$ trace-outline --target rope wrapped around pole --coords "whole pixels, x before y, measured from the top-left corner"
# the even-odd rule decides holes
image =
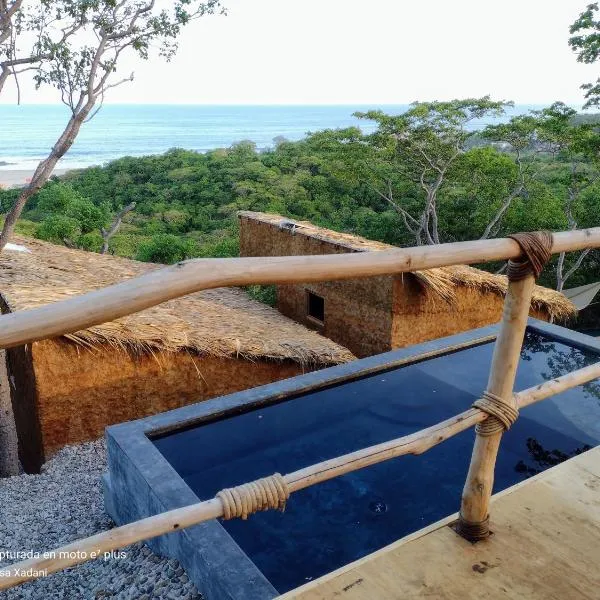
[[[538,232],[518,233],[507,236],[518,243],[522,252],[522,257],[519,261],[509,260],[507,273],[509,281],[519,281],[531,274],[538,279],[543,269],[552,256],[553,236],[551,232],[545,231]]]
[[[248,516],[256,512],[272,509],[276,509],[283,512],[290,495],[289,487],[281,474],[275,473],[274,475],[231,488],[227,488],[218,492],[216,496],[221,502],[223,506],[223,519],[227,520],[235,518],[246,520]]]
[[[508,430],[517,419],[519,415],[518,408],[514,396],[508,401],[486,390],[480,399],[477,400],[472,404],[473,408],[477,408],[483,411],[489,415],[486,420],[476,425],[476,433],[482,436],[490,436]]]

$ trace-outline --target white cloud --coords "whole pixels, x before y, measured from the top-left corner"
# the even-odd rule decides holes
[[[137,72],[134,84],[110,91],[109,103],[274,104],[316,104],[403,103],[417,100],[489,95],[522,103],[547,103],[558,99],[577,104],[583,102],[579,84],[596,79],[597,67],[578,64],[568,45],[568,27],[587,3],[558,0],[505,0],[501,3],[482,0],[431,0],[427,2],[392,0],[225,0],[230,16],[205,18],[191,25],[182,37],[178,56],[168,65],[156,58],[144,64],[129,58],[121,66],[122,73]],[[25,89],[26,102],[52,102],[57,99],[51,91],[35,92]]]

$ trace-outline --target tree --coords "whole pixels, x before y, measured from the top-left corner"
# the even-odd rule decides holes
[[[535,146],[538,121],[533,115],[518,115],[511,118],[509,122],[487,126],[482,133],[482,138],[495,142],[501,142],[507,145],[516,167],[513,180],[506,191],[500,205],[487,224],[479,239],[486,239],[497,234],[502,221],[515,199],[523,194],[526,190],[528,180],[534,179],[537,175],[538,170],[534,155],[532,161],[532,151]],[[529,152],[529,156],[525,153]]]
[[[53,2],[49,0],[41,0],[37,3],[26,0],[0,0],[0,94],[10,77],[14,76],[19,102],[20,98],[19,76],[24,72],[33,71],[44,61],[51,61],[85,24],[85,20],[79,12],[66,5],[74,2]],[[23,49],[20,44],[26,37],[31,37],[33,41],[27,49]]]
[[[81,226],[77,219],[61,214],[52,215],[45,219],[37,230],[36,237],[43,240],[71,247],[75,246],[75,241],[82,233]]]
[[[52,181],[40,190],[31,203],[33,209],[30,213],[31,217],[43,221],[36,234],[40,239],[66,244],[72,247],[79,247],[80,236],[96,231],[105,226],[109,219],[110,208],[106,201],[97,206],[88,198],[84,196],[67,183],[56,181]]]
[[[168,4],[170,8],[160,8],[155,0],[41,0],[27,20],[20,2],[11,2],[12,13],[8,12],[8,5],[5,1],[0,7],[7,7],[1,14],[3,31],[10,31],[8,39],[14,40],[15,24],[34,31],[38,40],[34,60],[36,85],[51,85],[59,91],[62,102],[70,109],[70,118],[47,158],[40,162],[29,183],[22,191],[5,221],[0,237],[0,251],[4,248],[26,203],[47,181],[57,163],[72,146],[84,122],[94,116],[102,105],[106,93],[112,88],[132,80],[133,75],[115,79],[119,59],[127,52],[132,52],[142,59],[147,59],[152,47],[158,46],[160,55],[169,60],[176,49],[176,40],[182,27],[192,20],[215,12],[220,6],[220,0],[177,0]],[[69,33],[57,41],[48,31]],[[9,45],[12,53],[17,44],[13,41]]]
[[[529,205],[529,210],[518,209],[516,222],[512,217],[505,224],[528,230],[538,228],[575,228],[579,225],[594,225],[593,202],[587,194],[599,180],[600,136],[595,125],[577,119],[577,112],[564,104],[557,102],[547,108],[511,118],[509,122],[486,127],[482,134],[485,139],[505,144],[506,156],[511,156],[517,169],[517,176],[511,189],[484,231],[482,238],[498,233],[501,220],[506,218],[508,211],[517,199]],[[580,268],[591,251],[587,249],[574,258],[561,254],[555,264],[556,289],[562,291],[566,283]]]
[[[20,20],[20,15],[22,0],[0,0],[0,93],[6,82],[17,66],[16,46],[15,42],[17,33],[20,29],[16,22]]]
[[[548,108],[535,112],[539,119],[538,133],[541,142],[546,144],[547,150],[565,167],[557,173],[556,181],[564,191],[564,211],[567,226],[571,229],[575,229],[580,225],[586,226],[595,224],[597,217],[596,211],[587,211],[589,206],[584,200],[584,193],[600,181],[600,135],[595,125],[588,123],[575,123],[574,118],[578,112],[558,101]],[[566,282],[576,273],[592,250],[587,248],[571,261],[568,267],[565,252],[559,255],[556,270],[556,286],[558,291],[562,291]]]
[[[570,30],[571,36],[569,40],[569,44],[576,53],[578,62],[589,64],[595,63],[600,57],[600,21],[595,18],[599,8],[597,3],[591,3],[586,8],[579,16],[577,20],[571,25]],[[594,83],[586,83],[581,86],[585,93],[586,102],[585,107],[596,106],[600,106],[600,78]]]
[[[197,246],[193,240],[183,238],[170,234],[159,234],[140,244],[136,258],[141,261],[165,264],[172,264],[196,256],[198,252]]]
[[[450,239],[462,240],[478,238],[483,239],[497,236],[504,232],[507,218],[516,198],[521,195],[523,177],[512,153],[502,151],[490,145],[472,147],[457,159],[451,173],[451,183],[444,192],[442,202],[444,209],[442,216],[441,225]]]
[[[383,180],[376,189],[377,193],[400,214],[407,230],[413,235],[417,244],[440,244],[439,219],[439,193],[446,182],[451,168],[459,156],[465,152],[467,140],[475,133],[466,126],[474,120],[489,116],[499,116],[503,114],[506,103],[493,101],[488,97],[477,99],[454,100],[447,102],[416,102],[403,114],[396,116],[387,115],[381,111],[372,111],[355,114],[360,118],[377,122],[377,130],[364,138],[364,142],[372,146],[388,165],[387,174],[381,173]],[[421,202],[417,213],[413,213],[405,208],[394,194],[391,175],[394,171],[400,173],[417,185],[420,191]]]
[[[68,184],[56,181],[52,181],[42,188],[37,194],[30,204],[30,208],[33,208],[42,218],[59,213],[65,213],[69,205],[74,202],[85,199],[85,197]]]

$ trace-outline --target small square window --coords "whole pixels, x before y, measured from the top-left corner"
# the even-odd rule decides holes
[[[324,298],[321,297],[313,293],[314,292],[307,291],[307,313],[308,317],[320,324],[324,324]]]

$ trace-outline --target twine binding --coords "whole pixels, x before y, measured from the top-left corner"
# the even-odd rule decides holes
[[[467,521],[460,516],[455,529],[457,533],[470,542],[477,542],[487,538],[490,534],[489,525],[489,514],[484,521],[478,522]]]
[[[500,397],[486,390],[480,399],[476,400],[471,406],[479,409],[490,415],[482,422],[477,424],[475,429],[478,434],[484,436],[490,436],[508,430],[517,419],[520,414],[513,396],[510,403]]]
[[[552,254],[553,237],[551,232],[545,231],[538,232],[522,233],[512,234],[508,236],[519,244],[523,257],[518,261],[509,260],[508,265],[507,273],[509,281],[519,281],[532,274],[538,279],[544,267],[550,259]]]
[[[238,486],[224,489],[218,492],[216,496],[221,502],[223,507],[223,519],[227,520],[240,517],[244,520],[250,515],[256,512],[272,509],[276,509],[283,512],[290,494],[287,484],[281,474],[276,473],[271,476]]]

